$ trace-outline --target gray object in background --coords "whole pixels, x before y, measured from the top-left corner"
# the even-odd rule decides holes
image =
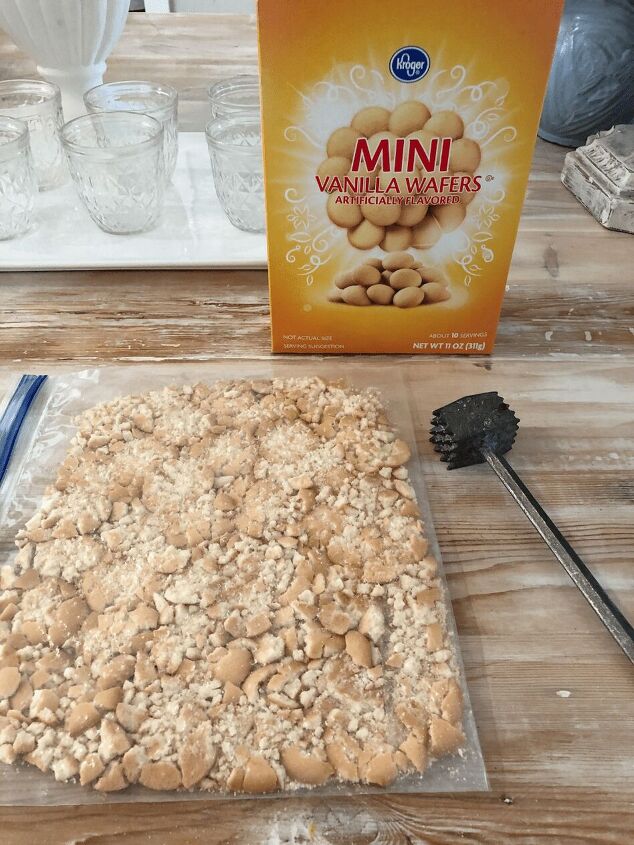
[[[145,11],[151,13],[171,12],[182,13],[199,13],[254,14],[256,0],[145,0]]]
[[[587,144],[567,154],[562,174],[562,182],[590,212],[598,222],[607,228],[634,233],[634,125],[622,125],[588,138]]]
[[[540,137],[559,144],[576,147],[584,143],[589,135],[620,123],[630,123],[634,118],[634,0],[567,0],[561,24],[539,130]]]

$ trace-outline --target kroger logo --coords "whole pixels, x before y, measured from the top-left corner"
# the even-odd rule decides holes
[[[429,70],[430,66],[430,59],[428,53],[420,47],[414,46],[407,46],[399,49],[392,55],[389,65],[390,71],[393,77],[398,80],[407,83],[413,83],[423,78]]]

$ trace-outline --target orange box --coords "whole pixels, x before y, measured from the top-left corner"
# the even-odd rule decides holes
[[[293,353],[488,353],[492,351],[563,0],[453,0],[447,3],[422,3],[418,0],[364,0],[361,4],[330,0],[259,0],[258,8],[273,351]]]

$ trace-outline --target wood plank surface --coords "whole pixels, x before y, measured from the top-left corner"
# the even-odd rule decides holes
[[[417,437],[454,606],[471,695],[491,784],[490,794],[309,799],[280,799],[44,808],[0,808],[1,845],[194,845],[269,845],[307,843],[318,845],[554,845],[623,845],[634,840],[634,696],[631,667],[532,528],[485,466],[447,473],[426,441],[431,410],[465,393],[497,389],[512,403],[522,422],[511,460],[625,612],[634,617],[634,296],[634,239],[601,229],[558,182],[564,149],[538,143],[496,349],[492,359],[389,359],[405,369],[417,418]],[[197,360],[269,356],[268,303],[265,272],[166,272],[4,273],[0,281],[0,393],[18,371],[55,372],[112,363],[189,360],[195,380]],[[209,80],[255,67],[254,23],[246,17],[133,16],[109,63],[109,79],[142,77],[171,80],[181,91],[183,129],[200,129],[206,115],[205,87]],[[0,35],[0,76],[32,75],[33,64]]]

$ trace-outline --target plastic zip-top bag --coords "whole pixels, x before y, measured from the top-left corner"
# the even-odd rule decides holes
[[[34,375],[24,374],[20,378],[18,383],[13,390],[9,391],[0,419],[0,485],[2,485],[15,452],[19,447],[28,448],[29,441],[27,432],[34,429],[26,422],[40,390],[46,381],[47,377],[43,375]],[[3,501],[9,501],[11,494],[8,485],[4,485]],[[21,463],[18,457],[16,464]],[[13,478],[17,477],[14,472]]]
[[[488,785],[458,646],[458,638],[423,480],[406,386],[397,369],[380,364],[240,361],[95,369],[46,379],[25,376],[5,405],[1,423],[0,542],[0,804],[72,804],[278,795],[478,791]]]

